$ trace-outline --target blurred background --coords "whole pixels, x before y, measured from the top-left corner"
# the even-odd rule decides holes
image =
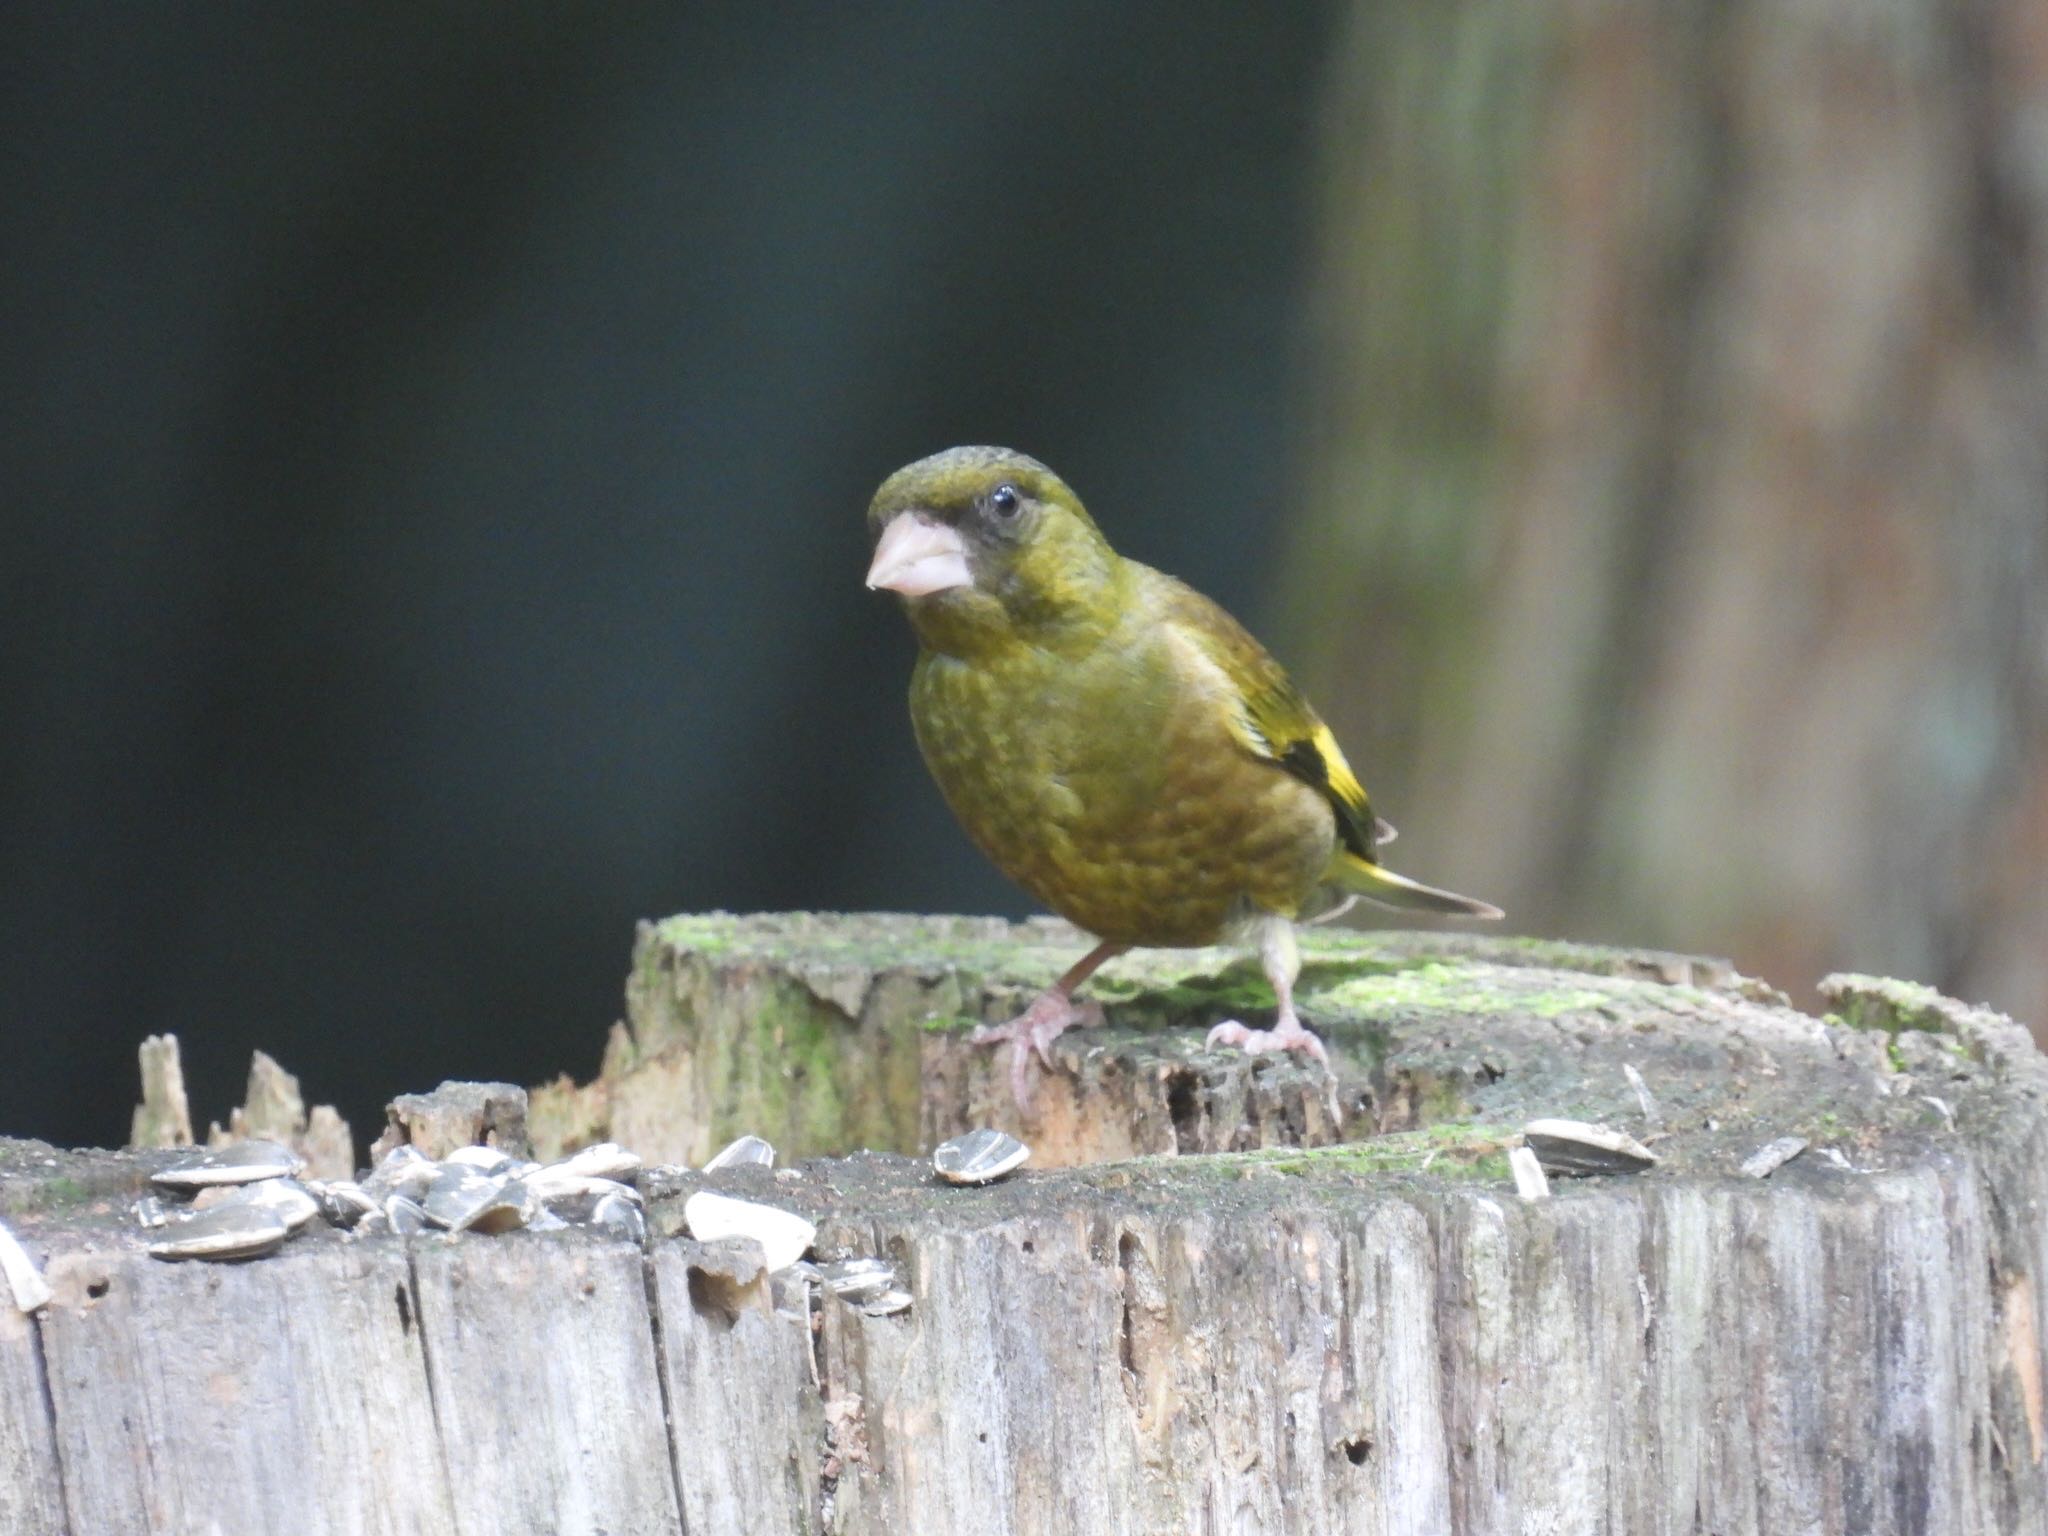
[[[537,1080],[595,1069],[638,918],[700,907],[1027,910],[954,829],[915,756],[902,699],[914,648],[894,605],[862,590],[864,502],[899,463],[962,440],[1012,443],[1061,470],[1124,550],[1190,579],[1243,616],[1300,675],[1402,834],[1403,869],[1503,903],[1517,930],[1721,952],[1796,993],[1832,967],[1901,973],[2048,1023],[2048,12],[2029,0],[1567,0],[1545,7],[1411,0],[1244,7],[1059,2],[1027,7],[172,7],[15,13],[0,92],[0,1131],[106,1144],[125,1138],[143,1034],[179,1033],[198,1119],[224,1116],[259,1045],[366,1131],[389,1095],[457,1076]]]

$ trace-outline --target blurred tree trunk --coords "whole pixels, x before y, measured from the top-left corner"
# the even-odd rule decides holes
[[[1290,552],[1286,647],[1403,833],[1404,870],[1503,902],[1516,926],[1723,951],[1789,986],[1844,964],[1907,973],[2048,1020],[2048,7],[2039,0],[1694,0],[1657,6],[1590,0],[1535,7],[1357,2],[1326,81],[1321,238],[1304,517]]]

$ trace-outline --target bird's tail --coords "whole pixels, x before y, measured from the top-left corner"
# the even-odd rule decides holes
[[[1503,911],[1490,904],[1417,882],[1343,850],[1332,862],[1327,876],[1345,889],[1379,905],[1396,909],[1486,919],[1500,919]]]

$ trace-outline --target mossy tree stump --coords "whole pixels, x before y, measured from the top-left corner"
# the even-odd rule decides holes
[[[58,1298],[33,1320],[0,1325],[0,1529],[12,1531],[731,1532],[2031,1532],[2048,1530],[2038,1290],[2048,1258],[2048,1067],[2016,1024],[1903,984],[1838,977],[1818,1018],[1711,962],[1544,944],[1321,933],[1310,943],[1303,1008],[1331,1045],[1335,1074],[1200,1050],[1207,1023],[1271,1003],[1229,956],[1152,954],[1109,976],[1110,1026],[1069,1036],[1021,1129],[1062,1161],[981,1190],[938,1186],[921,1162],[891,1154],[652,1178],[648,1245],[582,1234],[350,1239],[320,1230],[248,1266],[172,1268],[143,1257],[125,1205],[160,1154],[61,1154],[15,1142],[0,1155],[0,1211],[45,1264]],[[743,1129],[805,1151],[905,1148],[1009,1107],[1004,1067],[963,1042],[964,1020],[999,1015],[1072,959],[1070,936],[1039,924],[807,917],[677,919],[642,932],[624,1025],[596,1086],[552,1092],[554,1119],[693,1158]],[[707,1182],[814,1216],[820,1257],[879,1254],[897,1262],[914,1303],[878,1318],[764,1278],[745,1252],[678,1237],[680,1198]],[[1660,1162],[1643,1175],[1554,1180],[1550,1199],[1516,1197],[1502,1150],[1531,1115],[1599,1118],[1651,1140]],[[1791,1134],[1812,1146],[1762,1181],[1737,1171],[1759,1144]]]
[[[609,1136],[659,1159],[698,1163],[736,1134],[761,1134],[794,1157],[863,1149],[917,1152],[974,1125],[999,1125],[1032,1142],[1036,1167],[1081,1164],[1144,1155],[1321,1145],[1442,1123],[1518,1125],[1534,1114],[1636,1122],[1642,1107],[1625,1069],[1633,1066],[1677,1115],[1711,1101],[1728,1117],[1797,1128],[1816,1124],[1834,1095],[1860,1116],[1873,1073],[1886,1066],[1879,1036],[1823,1036],[1770,989],[1713,960],[1545,941],[1316,929],[1304,931],[1300,1007],[1330,1049],[1331,1068],[1202,1047],[1208,1026],[1225,1018],[1268,1021],[1275,1001],[1253,958],[1231,950],[1140,951],[1114,961],[1089,984],[1107,1013],[1107,1027],[1071,1031],[1053,1046],[1060,1070],[1039,1076],[1027,1111],[1013,1103],[1004,1053],[966,1042],[972,1025],[1009,1017],[1089,946],[1088,938],[1053,920],[714,914],[641,925],[627,991],[627,1019],[614,1027],[599,1077],[581,1088],[564,1080],[534,1093],[534,1137],[544,1152]]]

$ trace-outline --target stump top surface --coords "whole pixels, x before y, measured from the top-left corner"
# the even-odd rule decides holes
[[[1991,1119],[2006,1092],[2039,1093],[2047,1074],[2024,1029],[1909,983],[1840,976],[1823,984],[1829,1011],[1816,1017],[1721,960],[1556,941],[1417,931],[1364,932],[1315,927],[1302,932],[1301,1014],[1330,1046],[1334,1084],[1297,1058],[1249,1058],[1203,1048],[1205,1030],[1221,1018],[1267,1019],[1274,1001],[1253,957],[1230,949],[1144,950],[1118,958],[1089,984],[1108,1015],[1105,1028],[1070,1031],[1054,1049],[1077,1080],[1197,1072],[1205,1093],[1229,1078],[1304,1095],[1333,1091],[1348,1124],[1363,1130],[1429,1130],[1441,1141],[1433,1165],[1458,1147],[1480,1161],[1531,1118],[1562,1117],[1608,1124],[1650,1141],[1665,1175],[1733,1173],[1762,1142],[1792,1134],[1870,1168],[1921,1155]],[[699,914],[642,927],[636,975],[705,971],[729,986],[769,976],[793,982],[852,1018],[872,1013],[878,985],[893,978],[960,997],[958,1010],[931,1009],[919,1021],[939,1041],[955,1041],[970,1024],[1006,1016],[1087,948],[1088,937],[1060,922],[865,914]],[[1362,1151],[1323,1150],[1316,1166],[1388,1173],[1406,1160],[1347,1129]],[[1648,1115],[1629,1070],[1639,1074],[1657,1110]]]

